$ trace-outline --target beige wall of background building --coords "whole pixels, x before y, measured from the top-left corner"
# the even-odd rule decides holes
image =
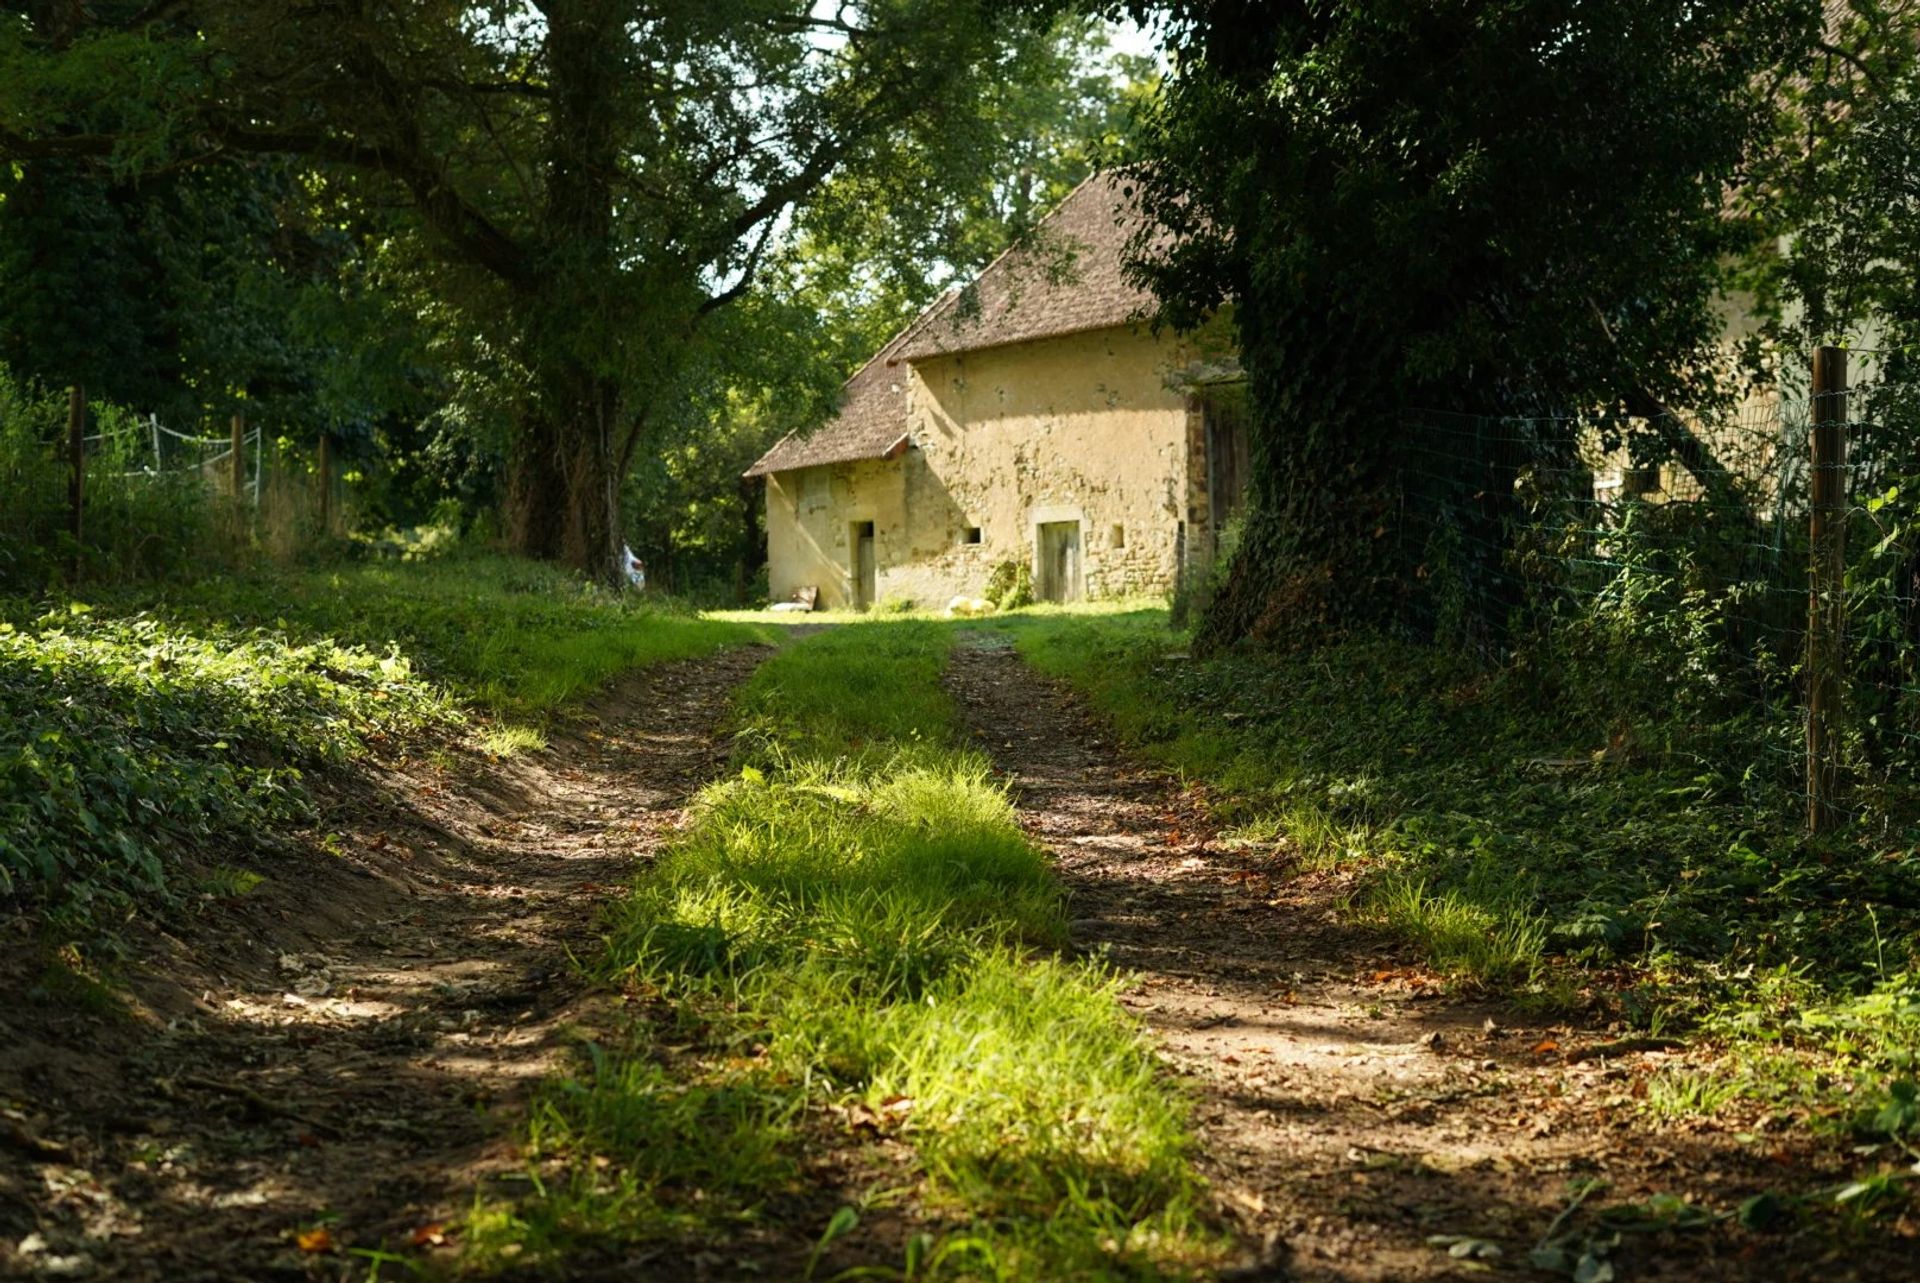
[[[782,439],[748,474],[765,477],[770,593],[778,601],[813,587],[822,607],[859,607],[893,601],[930,608],[982,592],[996,565],[1010,560],[1030,567],[1039,594],[1064,599],[1169,593],[1187,566],[1210,555],[1223,474],[1235,496],[1242,469],[1221,466],[1197,370],[1220,374],[1218,354],[1203,358],[1201,343],[1154,331],[1140,320],[1150,300],[1126,282],[1120,260],[1131,227],[1120,179],[1097,177],[1078,188],[1042,226],[1042,233],[1076,254],[1075,269],[1064,277],[1038,263],[1046,255],[1012,251],[982,274],[966,307],[949,295],[893,340],[845,385],[841,414],[814,433]]]

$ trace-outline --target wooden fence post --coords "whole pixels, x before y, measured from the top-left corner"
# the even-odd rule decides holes
[[[320,529],[323,536],[331,535],[332,526],[331,513],[332,491],[330,432],[323,431],[320,435],[318,449],[319,497]]]
[[[236,412],[231,416],[230,431],[230,444],[231,456],[230,469],[232,498],[237,505],[242,499],[245,491],[245,462],[244,457],[245,435],[245,417],[243,412]]]
[[[83,558],[82,548],[84,499],[86,395],[83,386],[75,384],[70,387],[67,438],[69,477],[70,531],[73,543],[70,577],[77,582],[80,576]]]
[[[1821,345],[1813,353],[1811,426],[1809,611],[1806,650],[1807,686],[1807,828],[1811,835],[1831,830],[1838,817],[1839,758],[1845,675],[1844,627],[1845,619],[1846,448],[1847,354],[1842,348]]]

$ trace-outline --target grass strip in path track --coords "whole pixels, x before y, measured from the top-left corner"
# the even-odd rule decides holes
[[[846,625],[801,641],[769,661],[738,695],[739,773],[703,793],[691,825],[613,913],[599,971],[634,997],[645,1014],[541,1095],[528,1136],[540,1193],[512,1207],[482,1208],[470,1228],[470,1263],[574,1260],[648,1241],[706,1242],[741,1260],[785,1242],[839,1240],[815,1263],[822,1278],[851,1264],[871,1277],[1051,1279],[1180,1277],[1216,1259],[1219,1241],[1202,1226],[1184,1102],[1164,1083],[1140,1027],[1114,1001],[1115,976],[1100,966],[1057,957],[1065,932],[1060,890],[980,754],[955,747],[953,715],[940,684],[952,630],[923,621]],[[890,1173],[894,1188],[821,1191],[822,1151],[847,1148],[848,1123],[855,1133],[905,1144],[912,1161]]]

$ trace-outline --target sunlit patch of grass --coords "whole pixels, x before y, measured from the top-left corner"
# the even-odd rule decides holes
[[[1426,882],[1402,873],[1390,873],[1376,882],[1366,900],[1367,907],[1390,930],[1413,942],[1440,970],[1480,985],[1525,985],[1533,980],[1541,967],[1547,927],[1541,916],[1509,907],[1491,908],[1471,900],[1459,890],[1429,892]]]
[[[538,728],[522,724],[496,723],[483,728],[478,737],[480,747],[491,756],[505,758],[522,753],[543,751],[549,743],[544,732]]]
[[[724,646],[771,640],[775,634],[763,627],[699,616],[663,599],[605,590],[552,565],[492,554],[461,553],[412,561],[368,561],[316,570],[255,573],[167,586],[159,601],[152,589],[127,594],[128,600],[193,625],[240,622],[303,640],[322,638],[383,649],[396,648],[451,693],[490,711],[535,720],[594,692],[623,671],[674,660],[700,657]]]
[[[539,1195],[486,1222],[494,1245],[519,1233],[534,1253],[564,1251],[567,1225],[590,1237],[721,1236],[783,1183],[808,1110],[859,1108],[912,1148],[921,1178],[916,1193],[937,1232],[914,1242],[915,1277],[1163,1277],[1217,1260],[1218,1241],[1204,1225],[1184,1102],[1161,1080],[1142,1030],[1114,999],[1115,978],[1097,964],[1065,961],[1049,951],[1065,938],[1062,896],[1042,854],[1025,838],[985,758],[952,746],[951,708],[938,683],[953,630],[912,619],[822,632],[778,654],[740,695],[740,772],[701,794],[690,826],[609,916],[599,975],[665,1008],[585,1073],[546,1093],[529,1142],[546,1161]],[[736,1131],[751,1160],[704,1168],[716,1134]],[[857,1213],[825,1227],[837,1253],[860,1252]],[[694,1220],[674,1219],[693,1206],[674,1191],[710,1187]],[[720,1122],[679,1128],[672,1121],[718,1107]],[[674,1040],[678,1053],[664,1058],[655,1040]]]
[[[757,1075],[687,1062],[672,1072],[637,1048],[615,1053],[590,1043],[580,1051],[575,1072],[545,1085],[531,1106],[526,1141],[537,1197],[510,1202],[483,1198],[466,1223],[466,1260],[471,1267],[555,1263],[587,1241],[630,1243],[672,1239],[714,1224],[751,1221],[762,1198],[793,1183],[796,1168],[790,1154],[794,1116],[804,1101]]]
[[[1671,1067],[1648,1077],[1643,1107],[1650,1116],[1663,1120],[1713,1116],[1738,1095],[1737,1086],[1711,1070]]]

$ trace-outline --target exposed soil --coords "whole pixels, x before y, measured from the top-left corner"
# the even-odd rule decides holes
[[[1158,1035],[1166,1061],[1191,1086],[1204,1166],[1222,1218],[1244,1245],[1230,1278],[1364,1281],[1428,1280],[1485,1273],[1550,1278],[1527,1265],[1529,1252],[1552,1230],[1578,1252],[1600,1213],[1669,1193],[1724,1212],[1752,1194],[1803,1191],[1841,1177],[1842,1155],[1770,1135],[1746,1138],[1705,1121],[1662,1127],[1649,1121],[1634,1097],[1669,1052],[1639,1049],[1595,1022],[1543,1025],[1492,998],[1463,996],[1340,909],[1353,887],[1342,876],[1296,870],[1285,846],[1236,847],[1218,840],[1201,792],[1127,759],[1072,693],[1028,669],[1001,634],[963,633],[948,683],[973,734],[1010,778],[1027,831],[1053,851],[1071,891],[1075,943],[1139,977],[1125,997]],[[1920,1277],[1920,1226],[1911,1218],[1850,1243],[1837,1241],[1831,1224],[1764,1234],[1731,1223],[1674,1231],[1636,1220],[1607,1260],[1621,1280],[1890,1280]],[[1558,1225],[1572,1182],[1586,1177],[1609,1183]],[[1436,1236],[1480,1240],[1453,1249]]]
[[[683,802],[726,756],[713,731],[731,690],[766,654],[754,648],[646,670],[617,683],[535,752],[496,762],[452,747],[323,781],[321,827],[232,858],[266,879],[246,894],[219,884],[181,922],[128,925],[132,956],[115,977],[133,997],[116,999],[49,965],[44,945],[23,934],[0,946],[0,993],[29,996],[0,1008],[0,1275],[209,1280],[338,1277],[370,1267],[350,1250],[388,1248],[415,1254],[436,1247],[484,1178],[518,1170],[510,1125],[529,1088],[557,1065],[572,1025],[591,1022],[608,997],[584,990],[567,957],[593,944],[595,912],[678,823]]]

